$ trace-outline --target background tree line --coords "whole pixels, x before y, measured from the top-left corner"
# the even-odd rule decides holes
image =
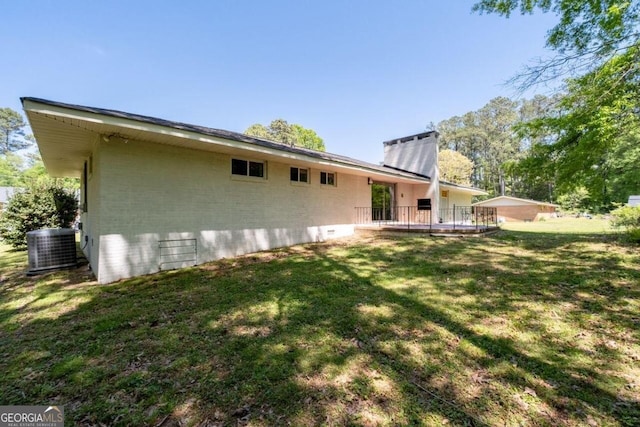
[[[437,124],[437,129],[440,133],[440,159],[443,179],[462,184],[469,184],[487,191],[493,196],[503,194],[532,199],[547,200],[551,197],[550,191],[553,187],[553,181],[547,177],[539,177],[525,173],[518,168],[521,160],[527,157],[533,144],[538,143],[534,139],[519,132],[517,127],[532,119],[541,117],[553,108],[555,100],[541,95],[529,100],[515,101],[505,97],[498,97],[491,100],[479,110],[468,112],[461,116],[455,116]],[[449,176],[448,170],[456,165],[466,165],[466,175],[459,176]],[[450,160],[451,152],[463,155]]]
[[[438,124],[437,129],[441,134],[441,149],[457,151],[473,162],[470,178],[472,184],[489,192],[492,196],[502,194],[558,202],[569,208],[608,211],[617,204],[626,202],[630,194],[640,194],[640,63],[640,0],[598,0],[586,2],[579,0],[480,0],[474,7],[475,12],[497,14],[508,18],[512,14],[552,13],[558,17],[558,24],[548,31],[546,45],[557,55],[524,68],[511,82],[519,90],[530,89],[541,83],[555,82],[558,88],[552,95],[517,101],[502,97],[491,100],[481,109],[448,119]]]
[[[322,138],[319,137],[314,130],[306,128],[298,124],[289,124],[285,119],[274,119],[269,125],[255,124],[251,125],[244,133],[248,135],[269,140],[291,146],[295,146],[320,151],[325,151],[325,146]]]

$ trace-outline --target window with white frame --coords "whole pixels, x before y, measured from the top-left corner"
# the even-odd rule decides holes
[[[290,169],[290,179],[292,182],[296,182],[309,183],[309,169],[304,168],[292,167]]]
[[[261,161],[254,161],[232,158],[231,171],[232,175],[253,177],[258,178],[265,178],[265,162]]]
[[[320,175],[320,182],[322,185],[335,186],[336,186],[336,174],[332,172],[321,172]]]

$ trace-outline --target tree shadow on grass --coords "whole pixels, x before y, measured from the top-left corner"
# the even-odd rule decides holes
[[[188,422],[215,425],[437,425],[447,421],[454,425],[536,424],[540,425],[577,424],[588,422],[631,424],[639,418],[638,402],[613,393],[618,378],[595,363],[571,364],[582,359],[606,360],[567,345],[544,337],[534,353],[519,338],[479,330],[476,323],[524,311],[523,303],[574,303],[574,309],[596,316],[602,308],[608,320],[628,332],[632,314],[616,312],[624,296],[609,291],[619,300],[596,306],[575,305],[577,291],[592,291],[585,269],[570,262],[536,264],[528,248],[516,254],[501,240],[449,241],[391,238],[350,245],[313,245],[222,261],[197,268],[134,279],[96,288],[75,309],[50,320],[34,317],[17,331],[0,334],[7,344],[0,366],[7,375],[0,382],[0,390],[6,405],[45,402],[64,404],[67,416],[76,423],[179,425]],[[557,275],[564,270],[564,281],[578,276],[574,286],[554,288]],[[624,268],[619,274],[638,279],[638,269]],[[523,276],[517,265],[526,267],[526,284],[518,283]],[[523,321],[526,327],[535,326],[535,317]],[[608,358],[624,358],[614,348]],[[55,293],[60,289],[53,286],[41,291]],[[569,356],[553,358],[556,351]],[[539,281],[543,287],[525,286]],[[493,244],[496,252],[485,250]],[[493,274],[497,280],[484,281]],[[629,290],[637,296],[637,286]]]
[[[475,361],[485,367],[501,364],[511,364],[514,368],[500,379],[521,390],[534,390],[534,395],[542,399],[554,413],[545,414],[550,425],[558,422],[557,414],[587,422],[587,413],[583,406],[596,407],[605,413],[612,410],[621,423],[638,422],[640,413],[636,392],[635,399],[626,399],[599,385],[612,383],[611,369],[616,367],[616,361],[633,362],[629,357],[613,347],[606,348],[601,360],[604,365],[574,365],[574,361],[591,356],[593,351],[577,349],[569,342],[565,343],[552,340],[544,343],[546,352],[535,356],[515,340],[494,336],[490,333],[477,333],[468,323],[459,321],[440,305],[416,301],[411,292],[391,292],[377,288],[381,293],[377,301],[391,302],[424,319],[441,326],[447,331],[483,350],[485,356]],[[487,287],[478,294],[478,287],[474,286],[467,292],[480,300],[470,304],[462,301],[459,306],[476,311],[470,317],[491,317],[497,308],[504,313],[519,310],[518,303],[534,301],[539,298],[544,302],[573,303],[576,299],[575,289],[555,289],[553,281],[546,284],[549,288],[533,290],[518,284],[519,273],[508,272],[501,286]],[[638,311],[618,310],[615,303],[623,299],[636,299],[640,294],[637,285],[640,274],[638,268],[618,268],[618,273],[632,279],[636,286],[623,285],[621,291],[611,292],[611,284],[604,293],[608,298],[608,304],[597,304],[585,305],[580,301],[575,311],[588,316],[604,313],[603,318],[624,331],[622,336],[637,329]],[[584,285],[592,275],[591,267],[568,268],[573,263],[558,261],[557,270],[570,277],[581,293],[594,291],[590,284]],[[474,271],[474,281],[485,277],[487,256],[479,256],[469,260],[469,242],[465,242],[466,251],[454,249],[455,253],[464,253],[468,269],[464,271],[466,277],[468,270]],[[439,293],[454,292],[454,297],[460,295],[459,290],[451,281],[453,269],[450,258],[444,261],[448,282],[435,282]],[[529,276],[535,276],[534,284],[544,281],[550,275],[545,267],[536,269],[520,264],[527,271]],[[423,275],[435,270],[434,278],[443,278],[435,265],[420,268]],[[389,259],[385,254],[372,252],[369,256],[371,261]],[[399,277],[411,277],[413,267],[409,266]],[[629,410],[621,414],[615,413],[621,406]],[[611,259],[604,259],[603,266],[609,268]],[[483,245],[482,241],[473,243],[478,250]],[[394,318],[393,324],[402,324],[402,319]],[[544,328],[540,328],[541,338],[545,342]],[[573,357],[555,357],[557,352]],[[436,253],[430,250],[429,255],[438,258]],[[502,300],[497,304],[490,304],[497,299]],[[570,317],[576,313],[562,313]],[[610,331],[597,331],[605,335]],[[340,268],[342,264],[336,264],[334,268]],[[632,342],[637,346],[637,337]],[[604,268],[600,271],[610,271]]]

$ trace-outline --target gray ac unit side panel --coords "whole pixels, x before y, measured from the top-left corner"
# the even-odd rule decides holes
[[[77,265],[75,234],[75,230],[69,229],[43,229],[32,231],[27,233],[27,237],[29,268],[29,273],[71,267]]]

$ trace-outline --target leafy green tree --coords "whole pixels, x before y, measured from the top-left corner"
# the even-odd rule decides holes
[[[49,185],[54,185],[61,186],[70,190],[78,190],[80,187],[80,181],[76,178],[54,178],[50,177],[46,169],[39,153],[29,153],[24,156],[28,167],[22,169],[19,174],[16,186],[23,187],[25,188],[35,184],[44,186]]]
[[[535,12],[555,13],[560,20],[547,34],[546,45],[557,52],[557,56],[526,68],[515,80],[523,87],[529,87],[535,84],[569,76],[575,77],[595,69],[626,50],[640,46],[640,32],[638,24],[640,20],[640,2],[636,0],[482,0],[474,5],[473,10],[481,13],[494,13],[508,18],[512,13],[531,14]],[[627,62],[627,68],[633,68],[633,62]]]
[[[374,184],[371,186],[372,198],[372,204],[374,219],[377,220],[385,220],[392,219],[392,208],[390,187],[380,184]]]
[[[556,13],[560,22],[548,32],[547,45],[558,53],[556,57],[527,69],[514,79],[524,88],[549,80],[570,76],[566,83],[566,93],[558,104],[555,114],[547,114],[544,118],[532,120],[525,128],[536,140],[532,146],[531,153],[523,164],[531,172],[536,168],[548,175],[553,175],[560,193],[567,193],[580,186],[587,189],[592,210],[607,210],[616,202],[623,202],[640,180],[637,164],[638,157],[640,98],[640,0],[596,0],[587,2],[578,0],[481,0],[473,9],[482,13],[497,13],[507,17],[515,11],[525,14],[541,11]]]
[[[313,130],[305,128],[297,124],[290,125],[294,132],[296,143],[295,141],[295,145],[311,149],[318,151],[325,151],[326,149],[322,138],[319,137]]]
[[[244,133],[247,135],[253,136],[259,138],[265,139],[269,139],[273,138],[269,128],[261,124],[252,124]]]
[[[454,117],[438,124],[438,130],[441,136],[439,145],[442,150],[448,149],[458,152],[471,160],[474,166],[472,177],[472,184],[484,189],[495,195],[500,194],[505,182],[505,176],[503,165],[507,161],[522,157],[523,145],[515,130],[515,126],[519,121],[519,103],[504,97],[498,97],[491,100],[479,110],[467,113],[460,117]]]
[[[449,149],[460,153],[473,162],[472,185],[485,189],[492,195],[507,194],[519,197],[551,201],[555,182],[555,173],[551,168],[541,169],[538,162],[536,170],[529,158],[529,151],[538,145],[554,141],[557,136],[553,134],[531,133],[527,128],[523,128],[525,122],[535,119],[558,116],[559,96],[548,97],[539,95],[532,99],[516,101],[503,97],[494,98],[480,109],[439,122],[437,128],[440,133],[440,151]]]
[[[20,156],[13,153],[8,153],[4,155],[0,155],[0,186],[20,186],[20,179],[24,165],[24,159]]]
[[[555,195],[555,177],[553,168],[543,162],[542,165],[536,162],[530,155],[531,149],[525,153],[525,157],[521,159],[516,159],[505,162],[502,166],[508,186],[508,194],[517,197],[550,202],[554,201]]]
[[[561,95],[557,94],[549,97],[537,94],[534,98],[521,100],[518,112],[519,118],[514,130],[520,142],[520,152],[512,158],[505,161],[501,166],[504,176],[506,192],[511,195],[524,198],[551,202],[554,198],[555,182],[555,170],[545,163],[533,160],[531,154],[538,146],[554,142],[558,135],[539,132],[535,134],[528,131],[527,124],[532,121],[547,117],[557,117]]]
[[[513,128],[518,122],[518,103],[504,97],[499,97],[493,99],[478,111],[479,125],[484,134],[481,140],[482,159],[481,164],[485,171],[483,187],[495,194],[503,194],[505,187],[505,174],[502,166],[505,161],[520,157],[521,149],[521,141],[517,136]]]
[[[589,192],[593,210],[608,210],[614,202],[624,202],[640,181],[640,172],[636,162],[640,156],[638,145],[640,141],[640,54],[638,47],[614,57],[593,71],[567,82],[567,94],[560,100],[558,114],[531,121],[521,130],[530,132],[535,137],[539,135],[555,135],[551,140],[536,144],[531,151],[531,167],[553,171],[560,192],[565,193],[578,186],[584,186]],[[638,62],[633,70],[627,67],[631,57],[637,58]]]
[[[64,188],[56,184],[48,183],[44,185],[34,185],[13,195],[0,216],[0,237],[15,248],[20,249],[26,248],[26,232],[44,228],[69,228],[77,215],[78,205],[73,191]]]
[[[640,127],[637,127],[631,134],[618,139],[611,149],[606,155],[606,161],[605,168],[610,171],[608,184],[613,202],[622,203],[632,195],[638,194],[640,187],[640,173],[639,169],[640,161]]]
[[[305,128],[297,124],[289,124],[286,120],[280,119],[276,119],[271,122],[269,126],[265,126],[261,124],[255,124],[250,126],[244,133],[248,135],[281,143],[292,146],[296,146],[321,151],[325,151],[325,146],[323,140],[313,130]]]
[[[286,120],[280,119],[276,119],[271,122],[268,129],[275,138],[276,141],[284,144],[293,146],[296,145],[297,140],[295,132],[292,127]]]
[[[589,193],[585,187],[579,186],[581,187],[577,187],[571,191],[558,196],[557,201],[564,210],[571,213],[575,213],[589,209]]]
[[[0,154],[5,154],[23,149],[29,147],[31,144],[30,138],[26,137],[25,132],[26,123],[21,114],[9,108],[0,108]]]
[[[471,185],[471,177],[473,170],[473,162],[469,159],[460,153],[449,149],[446,149],[439,152],[438,159],[438,165],[441,179],[453,183],[463,185]]]
[[[478,135],[479,131],[478,129],[479,125],[476,116],[476,112],[468,112],[462,116],[456,116],[440,122],[435,129],[440,133],[439,146],[440,150],[449,149],[460,153],[475,162],[478,160],[479,152],[478,148],[480,144]]]
[[[622,230],[626,233],[628,239],[636,243],[640,243],[640,206],[623,206],[611,211],[612,218],[611,225]]]

